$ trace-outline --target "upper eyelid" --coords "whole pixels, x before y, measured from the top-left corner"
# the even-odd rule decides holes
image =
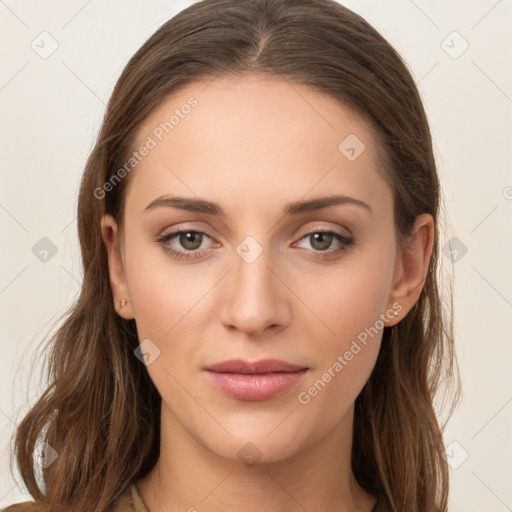
[[[200,233],[205,234],[211,238],[216,238],[208,234],[209,233],[202,228],[203,227],[198,228],[192,227],[187,226],[186,223],[179,223],[173,227],[171,231],[167,232],[167,228],[165,228],[160,236],[165,236],[169,234],[173,234],[185,231],[186,232],[196,232]],[[302,236],[313,232],[322,231],[331,231],[338,232],[338,234],[340,230],[348,232],[346,233],[339,233],[345,236],[352,236],[352,231],[348,227],[344,226],[335,227],[331,226],[322,226],[315,224],[306,230]],[[302,229],[303,228],[299,228],[293,231],[293,236],[297,236]],[[313,223],[317,222],[329,222],[327,221],[313,221]],[[231,229],[229,233],[232,233]]]
[[[341,232],[337,229],[329,227],[319,227],[313,226],[300,235],[294,235],[294,243],[301,240],[310,235],[321,232],[328,233],[334,233],[340,235],[344,238],[351,239],[353,238],[352,234],[346,234]],[[171,239],[180,234],[185,233],[192,232],[201,234],[206,236],[212,240],[217,242],[215,237],[211,236],[206,232],[199,229],[190,228],[178,226],[176,229],[162,234],[156,237],[157,240],[161,240],[167,238]],[[193,252],[192,250],[187,252]]]

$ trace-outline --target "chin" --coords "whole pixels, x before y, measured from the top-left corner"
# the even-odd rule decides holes
[[[312,432],[309,437],[306,432],[299,432],[299,425],[291,422],[285,426],[278,423],[287,415],[283,415],[279,420],[263,425],[259,428],[250,427],[233,429],[228,427],[229,432],[237,432],[232,439],[225,431],[201,440],[201,444],[217,456],[240,463],[249,468],[257,465],[277,463],[284,461],[304,450],[310,445],[314,444],[322,434]]]

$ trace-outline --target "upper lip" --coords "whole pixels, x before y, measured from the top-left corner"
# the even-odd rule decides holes
[[[205,370],[222,373],[256,374],[261,374],[277,372],[290,372],[307,369],[307,367],[292,364],[284,361],[273,359],[267,359],[251,362],[240,359],[230,359],[206,367]]]

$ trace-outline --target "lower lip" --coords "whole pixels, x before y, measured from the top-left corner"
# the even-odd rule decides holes
[[[297,371],[261,374],[247,374],[221,373],[210,371],[207,372],[214,386],[226,395],[239,400],[254,401],[258,401],[270,399],[278,395],[299,383],[302,379],[307,371],[307,369]]]

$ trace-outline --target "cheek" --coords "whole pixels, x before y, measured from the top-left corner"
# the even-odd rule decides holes
[[[319,429],[336,424],[354,402],[370,376],[379,353],[383,327],[379,314],[383,313],[381,306],[382,301],[379,293],[362,290],[356,276],[353,275],[345,281],[344,286],[331,294],[328,300],[323,300],[319,309],[322,320],[329,327],[318,327],[315,334],[310,331],[309,337],[315,340],[314,349],[314,365],[311,375],[297,391],[297,402],[308,409],[308,414],[319,419]]]
[[[329,268],[319,272],[306,274],[297,281],[301,286],[294,289],[314,314],[311,318],[318,318],[312,324],[316,332],[321,338],[335,340],[334,343],[324,343],[318,348],[330,351],[343,349],[347,342],[355,338],[366,329],[375,325],[381,314],[385,313],[391,277],[392,260],[382,255],[380,259],[354,256],[335,269]],[[381,321],[377,323],[377,328],[382,329]]]
[[[162,341],[187,325],[187,316],[193,317],[194,310],[208,290],[208,283],[203,279],[199,279],[201,270],[191,265],[182,265],[174,263],[162,250],[148,247],[144,248],[144,243],[133,243],[131,247],[127,246],[130,251],[126,267],[127,279],[139,336]]]
[[[355,399],[368,379],[375,364],[380,347],[384,322],[381,317],[386,311],[386,302],[393,259],[381,253],[380,258],[361,258],[352,265],[347,264],[337,272],[332,272],[323,276],[318,274],[313,278],[301,281],[301,294],[310,300],[311,308],[322,322],[306,322],[315,327],[302,326],[308,333],[309,338],[316,340],[314,345],[316,365],[310,377],[299,391],[298,398],[299,403],[313,407],[321,407],[326,415],[332,415],[333,421],[348,408]],[[329,409],[329,404],[337,404],[333,410]]]

